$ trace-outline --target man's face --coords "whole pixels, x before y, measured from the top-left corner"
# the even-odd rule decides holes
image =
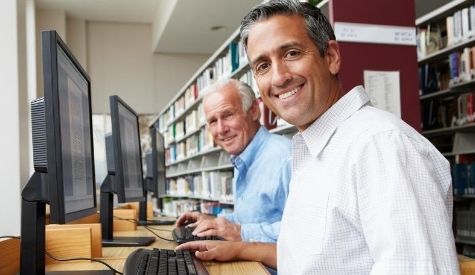
[[[335,41],[330,41],[327,53],[322,57],[307,33],[304,19],[298,16],[275,15],[265,20],[255,23],[250,29],[247,46],[247,52],[261,96],[265,104],[273,111],[300,130],[304,130],[340,98],[340,91],[336,86],[337,81],[335,76],[339,70],[339,55],[338,46]]]
[[[245,113],[243,109],[240,97],[233,85],[226,85],[218,92],[211,94],[204,99],[204,110],[209,129],[215,142],[227,152],[232,155],[240,154],[246,147],[255,134],[257,130],[256,122],[258,118],[258,111],[254,103],[249,112]]]

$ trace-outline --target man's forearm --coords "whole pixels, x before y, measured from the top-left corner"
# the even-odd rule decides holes
[[[238,257],[241,260],[258,261],[269,267],[276,269],[277,267],[277,263],[276,244],[272,243],[245,242],[243,242]]]

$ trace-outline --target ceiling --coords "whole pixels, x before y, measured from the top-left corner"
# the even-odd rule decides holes
[[[250,8],[263,0],[36,0],[36,7],[42,9],[49,9],[64,10],[68,17],[77,18],[92,21],[100,21],[153,24],[155,52],[172,53],[212,54],[237,28],[242,18]],[[449,0],[415,0],[416,18],[447,2]],[[214,26],[221,26],[225,28],[217,31],[209,30]]]
[[[155,52],[173,53],[211,54],[237,29],[243,16],[256,4],[263,0],[35,0],[36,8],[43,9],[65,10],[67,17],[92,21],[100,21],[134,23],[144,23],[153,25]],[[214,26],[222,26],[223,29],[215,31],[209,29]]]

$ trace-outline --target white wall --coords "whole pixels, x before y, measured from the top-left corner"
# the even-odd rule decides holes
[[[109,113],[109,95],[117,94],[139,113],[158,113],[175,95],[209,56],[205,55],[178,55],[154,54],[151,47],[152,43],[152,29],[150,24],[137,24],[89,22],[87,28],[88,71],[92,81],[92,105],[94,113]]]
[[[89,74],[91,79],[92,89],[92,107],[94,113],[109,113],[109,96],[115,94],[119,95],[123,99],[135,110],[140,113],[146,113],[153,112],[153,103],[150,99],[153,89],[153,55],[151,51],[151,26],[143,24],[128,24],[93,22],[89,22],[87,27],[88,31],[87,39]]]
[[[72,18],[66,18],[67,25],[66,26],[67,39],[67,43],[71,51],[75,57],[79,62],[83,68],[87,71],[88,67],[87,60],[87,25],[85,20]]]
[[[66,13],[62,10],[48,10],[36,9],[36,33],[37,37],[36,41],[37,49],[37,66],[36,64],[37,72],[37,93],[38,97],[43,96],[43,70],[41,48],[41,31],[46,30],[56,30],[62,39],[63,41],[67,42],[66,23]]]
[[[21,184],[27,181],[29,170],[29,157],[27,149],[22,146],[28,143],[27,131],[28,113],[26,108],[27,94],[27,88],[26,45],[25,0],[2,0],[0,4],[0,32],[4,38],[0,44],[0,83],[2,83],[2,99],[3,105],[0,109],[0,123],[4,130],[0,138],[2,146],[2,152],[0,156],[0,165],[3,169],[0,185],[0,216],[3,220],[0,224],[0,235],[16,235],[20,233],[20,220]]]

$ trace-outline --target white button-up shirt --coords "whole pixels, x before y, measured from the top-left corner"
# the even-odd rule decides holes
[[[423,137],[412,128],[391,114],[370,106],[368,98],[362,87],[356,87],[344,96],[308,128],[293,138],[293,169],[289,195],[283,216],[278,244],[278,274],[458,274],[459,270],[451,227],[453,207],[450,169],[448,161]]]

